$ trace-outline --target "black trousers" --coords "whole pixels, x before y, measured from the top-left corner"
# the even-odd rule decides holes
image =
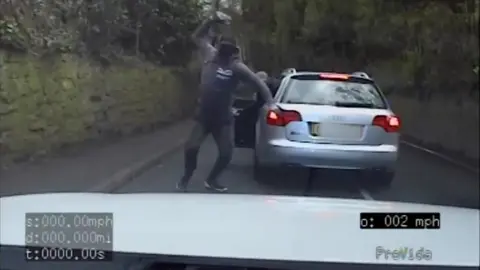
[[[210,125],[206,124],[201,121],[196,121],[196,122],[185,145],[185,173],[186,179],[189,179],[193,174],[197,166],[197,161],[199,149],[207,137],[207,136],[211,134],[218,148],[218,155],[215,163],[207,179],[208,183],[216,183],[217,179],[219,176],[229,164],[232,158],[234,145],[233,144],[233,124],[222,124]]]

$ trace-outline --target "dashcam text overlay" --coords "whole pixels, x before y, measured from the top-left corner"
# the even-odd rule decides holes
[[[393,261],[403,261],[407,260],[412,261],[431,261],[433,258],[433,254],[431,250],[423,247],[396,247],[390,248],[382,246],[377,246],[375,252],[375,256],[376,260]]]
[[[25,255],[27,260],[39,261],[42,260],[53,261],[58,260],[75,261],[110,260],[111,256],[106,252],[111,252],[113,247],[113,213],[27,213],[25,217]]]
[[[360,228],[363,229],[440,229],[441,223],[440,213],[434,212],[427,213],[423,212],[422,213],[414,212],[385,213],[373,212],[367,213],[360,213]]]

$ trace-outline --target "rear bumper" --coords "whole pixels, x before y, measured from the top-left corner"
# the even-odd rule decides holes
[[[376,146],[354,145],[318,144],[308,143],[294,142],[284,139],[270,140],[266,145],[259,146],[257,154],[258,159],[262,164],[274,166],[295,166],[315,168],[346,169],[384,169],[393,171],[397,158],[398,145],[380,145]]]

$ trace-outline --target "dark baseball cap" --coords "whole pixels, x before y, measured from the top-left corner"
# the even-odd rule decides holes
[[[221,36],[219,40],[219,44],[221,45],[225,45],[230,46],[237,47],[237,43],[235,38],[226,36]]]
[[[236,39],[232,37],[228,37],[222,36],[219,40],[219,45],[218,43],[221,52],[225,54],[237,54],[239,51],[239,49],[237,45]]]

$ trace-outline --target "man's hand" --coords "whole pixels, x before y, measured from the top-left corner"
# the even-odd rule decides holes
[[[266,105],[268,109],[269,110],[278,111],[280,109],[276,103],[267,103]]]

